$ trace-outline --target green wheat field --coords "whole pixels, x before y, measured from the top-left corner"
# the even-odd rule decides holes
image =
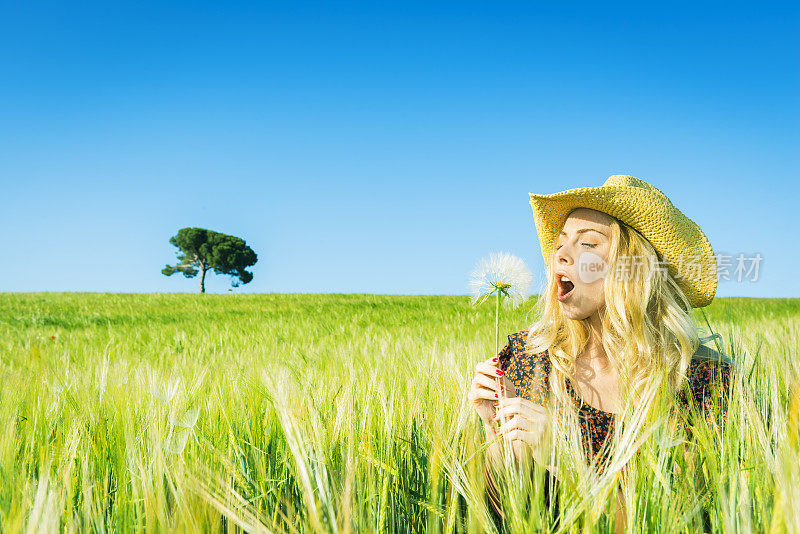
[[[30,294],[0,294],[0,417],[0,522],[3,532],[478,532],[581,532],[613,531],[610,498],[593,503],[575,497],[581,489],[565,485],[559,521],[541,502],[539,485],[530,486],[528,506],[513,507],[507,522],[498,524],[490,513],[484,493],[483,429],[465,398],[477,363],[495,354],[494,307],[471,308],[468,297],[347,295]],[[798,417],[800,386],[800,299],[717,299],[704,311],[712,330],[722,335],[721,348],[737,365],[725,435],[699,437],[704,459],[692,480],[675,474],[669,455],[680,443],[658,441],[636,466],[636,494],[627,507],[633,532],[800,532],[800,428]],[[502,333],[524,330],[532,322],[531,301],[502,318]],[[696,321],[709,334],[702,314]]]

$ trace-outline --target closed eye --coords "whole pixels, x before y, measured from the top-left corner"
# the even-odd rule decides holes
[[[590,248],[594,248],[598,246],[598,244],[582,243],[581,244]],[[562,245],[558,245],[555,250],[556,250],[560,249]]]

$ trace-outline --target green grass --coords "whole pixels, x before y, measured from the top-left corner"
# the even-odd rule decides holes
[[[493,307],[472,310],[466,297],[343,295],[194,295],[68,294],[0,294],[0,429],[0,522],[3,531],[135,531],[418,532],[481,532],[495,528],[483,499],[483,432],[465,397],[476,363],[495,353]],[[702,485],[671,476],[671,445],[661,432],[653,435],[638,466],[628,511],[636,531],[697,532],[705,524],[716,532],[800,531],[800,433],[798,421],[800,299],[717,299],[705,311],[713,328],[723,336],[723,349],[739,366],[752,394],[744,395],[741,382],[732,391],[728,429],[723,440],[710,433],[697,437],[706,459],[698,471]],[[580,489],[565,486],[565,519],[556,528],[536,501],[510,522],[522,531],[535,524],[546,530],[602,531],[610,526],[596,510],[607,510],[609,503],[580,501]],[[502,332],[520,331],[530,323],[529,304],[503,318]],[[192,430],[173,426],[170,420],[198,407],[199,417]],[[153,394],[160,394],[179,378],[175,395],[168,403]]]

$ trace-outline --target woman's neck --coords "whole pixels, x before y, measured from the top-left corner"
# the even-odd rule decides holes
[[[582,353],[578,355],[575,364],[575,377],[581,397],[591,406],[610,413],[619,413],[619,398],[618,373],[616,368],[606,354],[602,342],[602,321],[599,315],[595,313],[588,321],[590,328],[590,335],[588,343]]]
[[[593,367],[598,367],[603,368],[609,365],[610,361],[605,352],[602,342],[602,335],[603,327],[599,310],[587,319],[590,329],[589,340],[586,347],[580,357],[582,359]]]

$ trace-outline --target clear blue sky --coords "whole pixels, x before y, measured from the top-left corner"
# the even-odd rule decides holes
[[[800,206],[797,182],[800,177],[800,9],[796,4],[752,3],[458,2],[275,3],[173,2],[6,4],[0,14],[0,240],[0,291],[195,292],[198,280],[163,276],[159,270],[176,258],[168,239],[181,227],[198,226],[240,236],[259,254],[254,281],[234,292],[352,292],[465,294],[468,274],[479,257],[501,249],[523,257],[540,280],[543,269],[527,192],[547,193],[602,183],[610,174],[633,174],[661,188],[682,211],[702,226],[718,253],[763,254],[759,281],[721,282],[717,296],[800,296],[798,245],[792,238]],[[229,277],[211,275],[208,291],[228,293]]]

